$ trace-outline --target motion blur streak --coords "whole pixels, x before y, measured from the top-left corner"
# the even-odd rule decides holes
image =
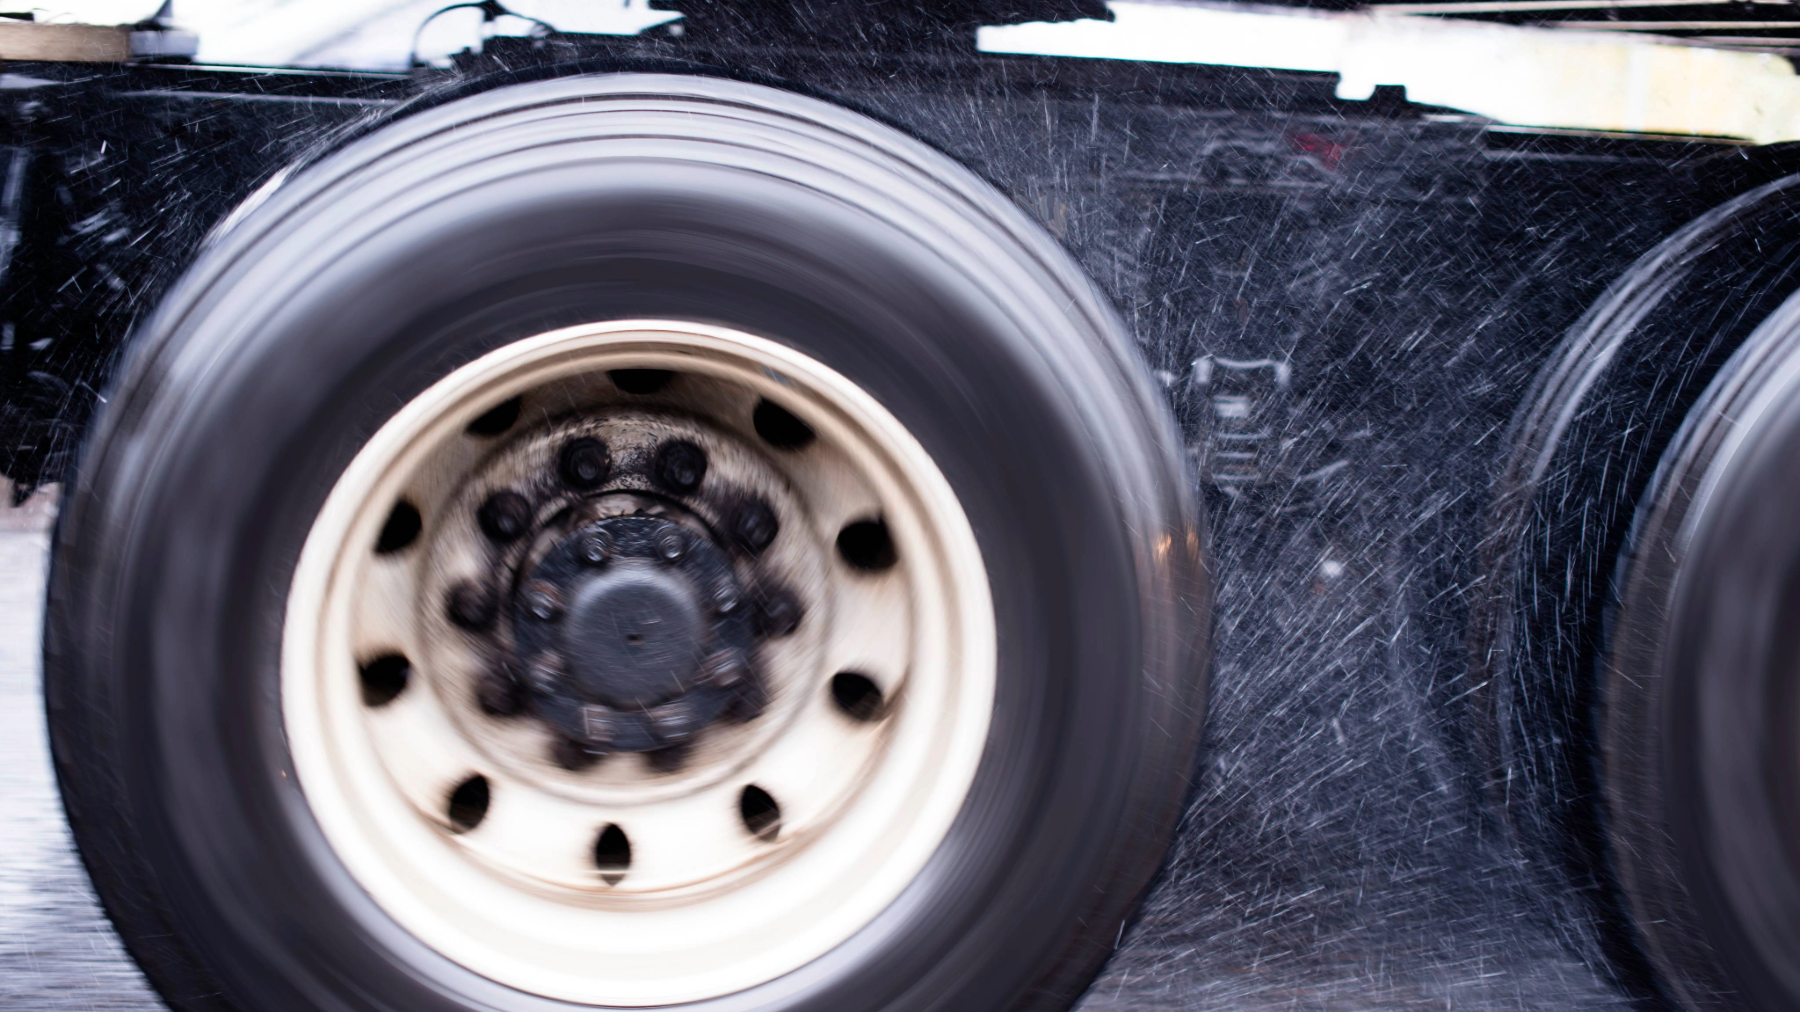
[[[0,996],[0,1007],[24,1011],[68,1007],[105,1012],[162,1009],[127,956],[98,905],[74,851],[52,775],[45,733],[40,678],[39,634],[51,508],[48,495],[41,494],[21,509],[0,507],[0,842]]]

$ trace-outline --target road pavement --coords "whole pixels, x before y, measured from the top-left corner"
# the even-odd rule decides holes
[[[50,505],[39,501],[22,510],[0,509],[0,1008],[12,1012],[160,1012],[164,1009],[126,954],[98,904],[71,841],[52,774],[42,702],[40,638]]]

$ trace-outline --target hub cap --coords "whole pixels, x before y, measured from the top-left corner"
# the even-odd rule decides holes
[[[512,608],[515,642],[509,669],[526,671],[527,708],[593,755],[613,750],[646,751],[683,745],[712,722],[727,716],[741,722],[761,711],[763,690],[749,663],[754,638],[743,592],[727,558],[709,539],[667,519],[632,515],[595,521],[558,540],[526,576]]]

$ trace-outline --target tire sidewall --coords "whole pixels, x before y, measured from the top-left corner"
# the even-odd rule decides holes
[[[1800,984],[1787,969],[1786,953],[1800,942],[1800,854],[1795,854],[1792,800],[1800,786],[1792,757],[1800,751],[1791,663],[1800,545],[1791,517],[1800,459],[1800,403],[1793,398],[1795,363],[1800,361],[1800,298],[1791,297],[1737,350],[1699,402],[1659,466],[1620,566],[1620,599],[1604,669],[1607,705],[1602,727],[1611,822],[1620,839],[1618,864],[1637,915],[1684,1002],[1697,1007],[1791,1008]]]

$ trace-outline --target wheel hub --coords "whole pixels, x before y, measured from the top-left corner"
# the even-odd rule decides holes
[[[748,660],[754,633],[743,592],[724,552],[708,537],[671,520],[646,516],[617,516],[591,523],[556,541],[523,578],[513,599],[514,660],[525,671],[531,712],[593,752],[654,750],[681,744],[714,720],[745,714],[755,675]]]

